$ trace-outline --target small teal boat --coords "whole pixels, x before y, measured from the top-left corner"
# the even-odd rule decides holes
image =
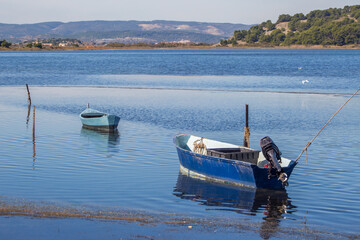
[[[120,117],[113,115],[108,114],[92,109],[88,106],[79,116],[84,128],[96,130],[110,131],[114,131],[117,129],[119,121],[120,121]]]

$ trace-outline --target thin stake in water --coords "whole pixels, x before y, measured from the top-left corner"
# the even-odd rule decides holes
[[[27,83],[26,86],[28,97],[28,103],[29,101],[28,106],[28,110],[27,114],[26,125],[28,125],[30,115],[31,105],[31,100],[29,88]]]
[[[27,83],[26,86],[28,97],[29,105],[31,105],[31,98],[29,88]]]

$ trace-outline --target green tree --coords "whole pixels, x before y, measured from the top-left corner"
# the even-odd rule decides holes
[[[236,46],[238,44],[235,38],[232,38],[231,41],[232,46]]]
[[[120,47],[125,47],[125,44],[123,43],[119,43],[115,42],[117,43],[111,43],[107,44],[107,46],[111,47],[122,48]]]
[[[306,20],[306,16],[302,13],[298,13],[294,15],[291,19],[291,21],[295,21]]]
[[[294,44],[298,44],[298,39],[299,33],[294,33],[293,31],[289,31],[284,40],[283,44],[288,46]]]
[[[247,30],[242,30],[237,31],[234,31],[234,38],[237,40],[243,40],[246,36],[248,34]]]
[[[271,20],[268,20],[265,24],[264,28],[265,27],[268,31],[274,30],[276,26],[276,25],[271,22]]]
[[[270,34],[271,38],[271,43],[275,45],[279,45],[284,41],[286,36],[280,29],[277,29],[275,30]]]
[[[34,43],[33,46],[34,47],[41,49],[43,48],[41,47],[43,47],[41,43]]]
[[[277,21],[277,23],[283,22],[287,22],[291,21],[291,16],[288,14],[283,14],[281,15],[280,15]]]
[[[221,40],[220,43],[221,46],[227,46],[228,45],[228,41],[226,40]]]
[[[307,22],[301,22],[303,23],[299,23],[297,27],[297,30],[300,32],[304,31],[310,28],[311,26],[311,24]]]
[[[263,33],[263,35],[262,33],[259,39],[259,42],[262,43],[270,43],[272,39],[273,38],[269,35],[267,35]]]
[[[0,42],[1,47],[9,48],[12,44],[13,43],[8,42],[5,40],[1,41]]]
[[[261,35],[264,31],[262,28],[262,26],[259,25],[251,27],[245,39],[247,43],[254,43],[258,41]]]

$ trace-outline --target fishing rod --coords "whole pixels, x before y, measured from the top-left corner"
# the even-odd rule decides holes
[[[297,158],[296,158],[295,162],[297,162],[305,151],[307,151],[307,149],[312,143],[315,139],[322,131],[326,126],[338,113],[353,97],[357,94],[360,89],[360,88],[343,104],[335,113],[326,123],[320,130],[313,138],[311,141],[310,140]]]

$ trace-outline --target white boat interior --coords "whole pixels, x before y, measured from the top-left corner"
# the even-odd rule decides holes
[[[261,151],[256,150],[233,144],[216,141],[191,135],[182,134],[175,137],[175,142],[179,147],[184,149],[190,151],[205,155],[224,158],[229,159],[242,161],[257,165],[259,167],[263,168],[268,162],[265,158]],[[282,157],[280,165],[282,167],[286,167],[290,165],[291,160]]]

